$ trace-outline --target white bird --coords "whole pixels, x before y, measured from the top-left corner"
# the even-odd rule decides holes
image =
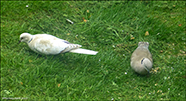
[[[152,56],[148,48],[149,47],[149,43],[147,42],[139,42],[138,45],[137,49],[132,53],[131,60],[130,64],[133,70],[139,74],[144,75],[149,73],[152,68],[153,64],[153,61]]]
[[[28,33],[22,33],[20,36],[20,41],[18,42],[23,42],[27,43],[30,49],[37,53],[41,54],[50,55],[54,55],[62,53],[69,52],[84,54],[93,55],[95,55],[99,52],[90,50],[80,48],[81,46],[81,45],[69,43],[68,41],[64,40],[48,34],[38,34],[32,35]]]

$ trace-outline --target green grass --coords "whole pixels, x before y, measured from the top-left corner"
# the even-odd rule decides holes
[[[185,92],[186,74],[185,65],[186,37],[185,30],[186,26],[185,19],[185,1],[179,1],[145,2],[138,1],[134,2],[121,2],[117,1],[113,2],[92,2],[88,1],[84,2],[40,1],[36,2],[32,1],[8,1],[1,1],[1,86],[1,99],[10,98],[25,98],[28,100],[82,100],[176,100],[180,101],[185,99]],[[94,50],[100,52],[95,56],[69,53],[52,56],[42,56],[30,50],[28,46],[24,43],[18,44],[19,35],[24,32],[28,32],[32,34],[45,33],[54,35],[58,37],[83,46],[82,48]],[[130,66],[130,58],[132,53],[136,48],[139,41],[146,41],[150,43],[149,49],[153,56],[154,63],[151,75],[145,76],[141,76],[134,73]],[[71,24],[65,20],[68,19],[72,20],[75,24]],[[149,31],[149,35],[145,36],[145,31]],[[132,35],[135,39],[130,39]],[[85,23],[83,19],[88,20]]]

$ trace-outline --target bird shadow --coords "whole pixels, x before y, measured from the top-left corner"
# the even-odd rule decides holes
[[[148,77],[146,78],[151,77],[151,74],[149,73],[145,75],[140,75],[139,73],[135,72],[133,73],[139,77]]]

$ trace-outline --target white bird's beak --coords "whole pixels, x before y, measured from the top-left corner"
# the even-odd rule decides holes
[[[21,42],[21,40],[19,40],[19,45]]]

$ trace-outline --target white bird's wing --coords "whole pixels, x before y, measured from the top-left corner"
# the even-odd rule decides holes
[[[34,35],[34,37],[32,41],[28,44],[31,49],[36,52],[41,54],[52,55],[58,54],[66,48],[68,47],[68,41],[63,40],[58,38],[51,35],[43,34],[38,35],[40,34],[36,35]]]

